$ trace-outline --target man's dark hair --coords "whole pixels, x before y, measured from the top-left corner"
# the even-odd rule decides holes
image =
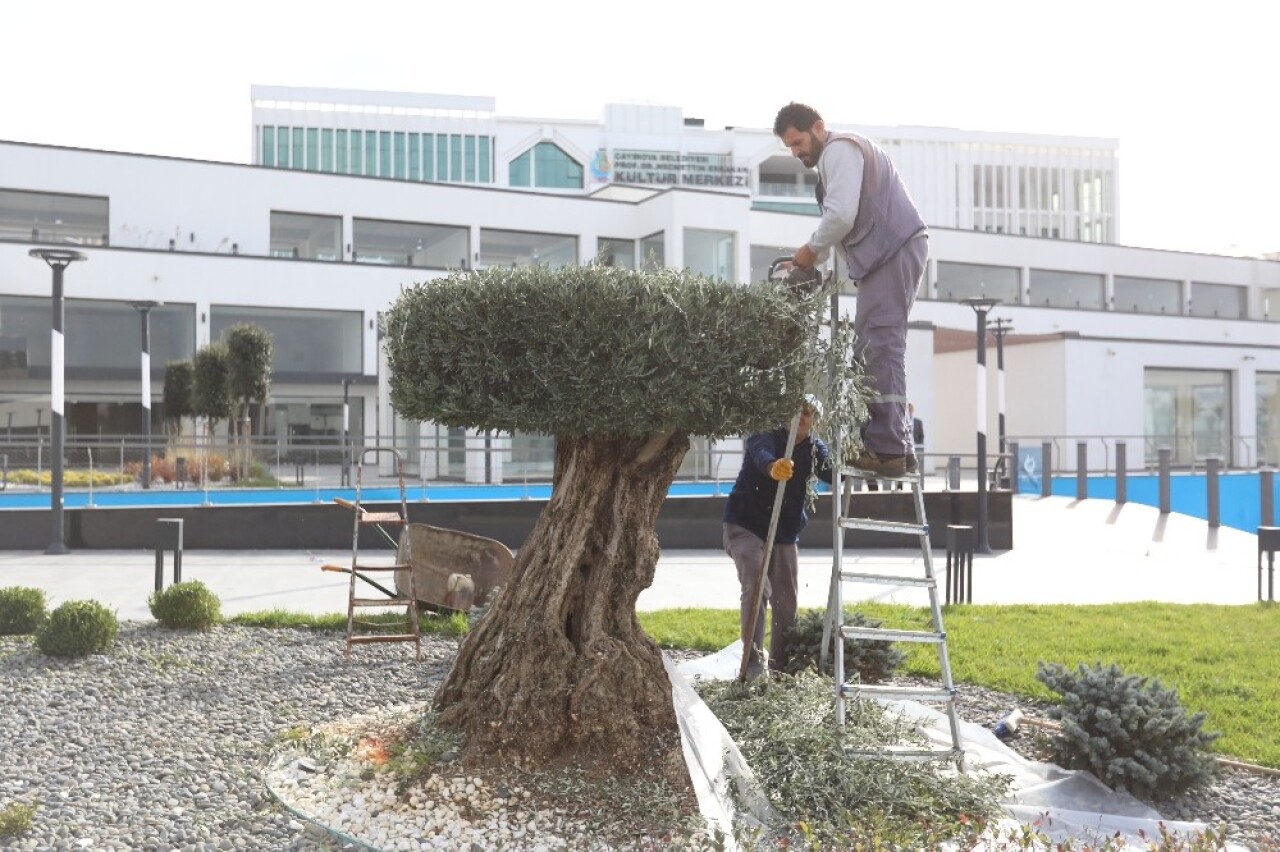
[[[815,123],[822,120],[820,114],[813,108],[807,105],[793,101],[779,110],[775,119],[773,130],[775,136],[780,138],[790,127],[802,132],[809,132]]]

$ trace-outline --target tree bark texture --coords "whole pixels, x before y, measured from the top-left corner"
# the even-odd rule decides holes
[[[435,697],[440,724],[464,733],[464,758],[482,762],[515,760],[527,766],[578,765],[624,774],[651,769],[654,755],[679,749],[678,730],[660,650],[640,628],[634,607],[639,594],[653,582],[659,550],[655,518],[689,445],[686,433],[674,431],[643,438],[580,436],[557,439],[553,495],[518,553],[509,584],[462,643],[453,667]]]

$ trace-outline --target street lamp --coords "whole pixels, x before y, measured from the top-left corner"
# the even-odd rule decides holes
[[[975,311],[977,318],[977,434],[978,473],[977,538],[975,549],[978,553],[991,554],[988,533],[988,510],[986,444],[987,383],[986,372],[986,314],[999,303],[999,299],[988,297],[971,297],[961,300]]]
[[[143,489],[150,489],[152,480],[151,463],[152,454],[151,445],[151,374],[149,348],[150,327],[149,316],[151,310],[164,303],[157,301],[138,301],[130,304],[141,314],[141,389],[143,433],[145,437],[145,451],[143,463],[142,484]]]
[[[1002,471],[1009,470],[1005,455],[1007,451],[1006,438],[1004,353],[1003,343],[1004,336],[1012,330],[1011,320],[1001,317],[992,321],[993,332],[996,338],[998,380],[997,381],[998,441],[1000,459],[997,463],[997,469]]]
[[[51,429],[53,460],[51,491],[52,539],[44,553],[51,555],[60,555],[68,552],[65,540],[63,492],[64,423],[63,419],[64,397],[64,352],[63,327],[64,316],[63,271],[73,262],[88,259],[79,251],[60,249],[30,249],[29,256],[44,260],[52,269],[51,389]]]

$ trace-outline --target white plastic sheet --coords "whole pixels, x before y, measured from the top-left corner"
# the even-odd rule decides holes
[[[996,836],[1029,824],[1053,843],[1081,840],[1095,842],[1105,837],[1125,839],[1129,850],[1147,850],[1149,840],[1159,838],[1162,831],[1186,838],[1207,829],[1206,823],[1163,820],[1155,810],[1129,794],[1112,790],[1090,773],[1024,759],[980,725],[961,721],[960,729],[967,773],[1001,773],[1012,777],[1011,791],[1003,806],[1007,816],[995,828]],[[673,700],[679,717],[686,759],[698,793],[700,807],[709,824],[724,829],[738,819],[741,826],[772,822],[773,816],[756,780],[728,733],[694,691],[689,682],[696,677],[725,680],[737,677],[743,651],[740,641],[714,654],[667,668],[673,684]],[[951,733],[945,714],[917,702],[891,702],[885,710],[909,716],[924,735],[937,745],[951,747]],[[740,789],[748,791],[746,806],[740,810],[728,792],[731,777],[738,777]],[[1227,850],[1246,852],[1245,848],[1229,843]]]

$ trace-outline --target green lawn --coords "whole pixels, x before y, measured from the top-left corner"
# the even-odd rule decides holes
[[[1079,663],[1118,664],[1126,673],[1157,678],[1167,688],[1176,688],[1184,708],[1207,713],[1206,729],[1223,733],[1214,746],[1219,753],[1280,769],[1280,609],[1274,605],[1226,606],[1135,603],[1097,606],[957,606],[944,608],[944,618],[954,678],[958,684],[969,682],[1020,695],[1049,700],[1057,698],[1035,678],[1039,661],[1075,666]],[[738,636],[738,611],[681,609],[639,613],[640,623],[662,647],[717,650],[733,642]],[[927,627],[927,609],[866,603],[855,608],[888,626]],[[938,676],[937,656],[933,648],[908,644],[906,673]]]

